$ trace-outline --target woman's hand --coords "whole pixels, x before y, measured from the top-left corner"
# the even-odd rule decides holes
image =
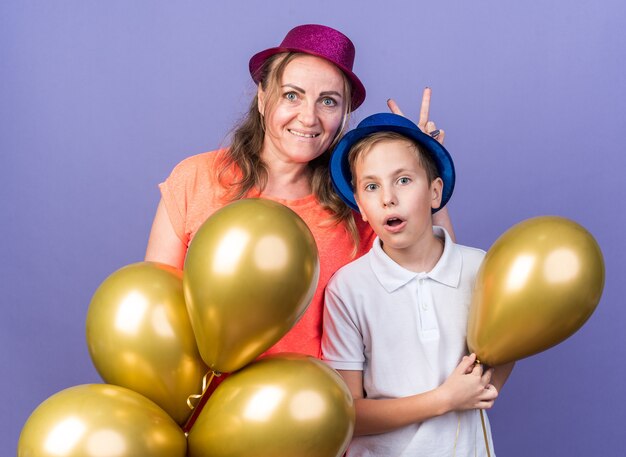
[[[419,129],[435,138],[442,145],[444,141],[445,133],[442,129],[437,129],[435,123],[429,120],[429,116],[430,102],[432,91],[428,86],[424,90],[421,104],[419,120],[417,124]],[[392,98],[387,101],[388,106],[392,113],[404,116],[404,115],[397,104]]]
[[[424,90],[421,104],[419,120],[417,126],[424,132],[430,135],[434,138],[442,145],[444,141],[445,133],[442,129],[437,129],[435,123],[429,120],[430,101],[432,90],[427,86]],[[456,241],[455,233],[446,207],[445,207],[433,215],[433,225],[442,226],[447,230],[453,241]],[[388,106],[392,113],[404,116],[398,105],[392,98],[387,101]]]

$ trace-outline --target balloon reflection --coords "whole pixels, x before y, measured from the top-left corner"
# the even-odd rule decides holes
[[[279,388],[270,386],[263,388],[257,393],[252,396],[248,404],[243,411],[244,418],[254,421],[262,422],[267,420],[272,416],[284,397],[285,393]]]
[[[43,444],[44,450],[52,455],[65,456],[69,454],[81,439],[87,429],[85,423],[76,417],[70,417],[56,424],[50,431]]]
[[[294,419],[300,421],[305,421],[323,418],[326,410],[325,399],[321,394],[313,390],[305,390],[295,393],[290,403],[290,412]]]
[[[172,339],[176,337],[176,334],[174,330],[170,321],[170,316],[168,316],[168,312],[166,306],[160,305],[162,306],[156,306],[153,313],[152,312],[151,323],[154,331],[161,337],[168,339]]]
[[[256,246],[254,252],[254,259],[258,269],[264,271],[280,271],[284,268],[288,261],[288,248],[285,242],[280,237],[273,235],[261,237]]]
[[[122,457],[129,454],[124,437],[117,431],[109,429],[102,429],[91,434],[86,443],[86,447],[89,457]]]
[[[544,265],[543,273],[546,280],[549,282],[557,284],[560,283],[568,283],[574,279],[579,275],[581,269],[581,265],[579,257],[572,249],[565,248],[555,250],[547,256]]]
[[[148,301],[140,292],[134,291],[129,293],[126,297],[121,300],[115,318],[115,329],[116,329],[125,334],[134,335],[138,332],[143,320],[148,307]]]
[[[534,256],[526,254],[520,254],[513,263],[508,274],[506,284],[507,289],[512,292],[520,290],[526,285],[529,279],[536,260]]]
[[[250,235],[245,230],[237,228],[232,228],[224,234],[216,250],[212,268],[212,274],[219,276],[228,276],[233,274],[240,265],[242,257],[250,240]]]

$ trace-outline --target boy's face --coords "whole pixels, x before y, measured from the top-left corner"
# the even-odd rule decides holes
[[[375,144],[361,155],[355,164],[355,198],[364,220],[368,221],[383,243],[383,249],[394,259],[393,252],[419,247],[433,236],[431,210],[440,207],[443,183],[441,179],[437,177],[431,184],[428,180],[426,172],[420,163],[417,152],[408,140],[384,140]]]

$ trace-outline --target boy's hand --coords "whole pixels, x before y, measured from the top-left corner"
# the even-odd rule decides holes
[[[436,128],[435,123],[429,120],[429,114],[430,102],[432,91],[428,86],[424,89],[420,112],[419,120],[417,124],[420,129],[434,138],[441,144],[443,144],[445,133],[443,130]],[[397,104],[393,99],[388,99],[387,102],[389,108],[392,113],[404,116],[404,115]]]
[[[484,374],[481,365],[475,364],[476,358],[475,353],[469,356],[465,356],[449,377],[439,388],[450,411],[457,410],[484,409],[488,409],[492,407],[498,395],[496,388],[490,384],[491,377],[493,370],[487,370]]]

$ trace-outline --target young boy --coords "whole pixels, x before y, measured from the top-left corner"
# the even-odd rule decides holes
[[[491,408],[513,365],[483,372],[474,354],[466,356],[466,331],[468,310],[476,274],[485,252],[455,244],[443,227],[433,227],[431,214],[444,206],[452,194],[455,176],[452,159],[443,147],[405,117],[383,112],[366,118],[338,144],[331,160],[331,175],[339,195],[368,221],[378,236],[371,251],[338,271],[326,288],[323,348],[323,358],[343,376],[355,400],[356,408],[355,436],[347,452],[347,456],[462,456],[487,455],[479,409]],[[486,420],[489,449],[493,450],[489,426]]]

